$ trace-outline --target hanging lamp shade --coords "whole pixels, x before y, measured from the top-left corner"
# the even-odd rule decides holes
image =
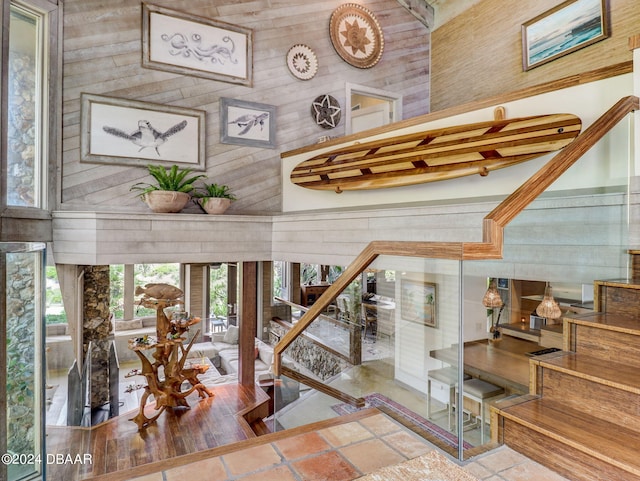
[[[488,308],[494,308],[503,307],[504,303],[497,288],[495,278],[491,278],[490,281],[489,286],[482,300],[483,305]]]
[[[561,316],[561,310],[558,304],[553,297],[551,284],[547,283],[545,289],[545,291],[543,299],[536,309],[536,314],[539,316],[550,319],[555,319]]]

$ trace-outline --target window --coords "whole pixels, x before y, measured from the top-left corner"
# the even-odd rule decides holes
[[[61,290],[58,279],[57,270],[55,266],[46,266],[46,285],[45,289],[46,299],[46,310],[45,314],[46,324],[62,324],[67,323],[67,318],[63,303]]]
[[[47,37],[48,33],[46,18],[46,14],[22,3],[12,2],[10,7],[9,32],[7,122],[7,142],[5,200],[6,206],[38,208],[47,208],[44,192],[47,192],[46,177],[47,147],[45,127],[48,123],[47,89],[46,76],[48,65]]]
[[[229,308],[228,291],[228,266],[226,263],[212,264],[209,270],[209,317],[227,317]]]
[[[288,262],[282,261],[273,261],[273,296],[289,300],[289,285],[290,267]]]
[[[157,311],[139,306],[134,301],[141,296],[135,294],[137,287],[144,288],[145,284],[156,283],[166,283],[177,287],[181,287],[181,275],[180,264],[175,263],[167,264],[136,264],[132,266],[128,265],[110,265],[110,309],[114,320],[129,320],[136,318],[151,316],[155,317]]]

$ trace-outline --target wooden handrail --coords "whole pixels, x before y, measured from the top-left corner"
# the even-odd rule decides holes
[[[365,400],[362,398],[356,398],[339,390],[298,372],[291,369],[283,365],[281,374],[306,385],[312,388],[329,395],[346,403],[357,408],[361,408],[365,406]]]
[[[380,255],[387,255],[460,260],[502,259],[504,228],[512,220],[567,170],[586,152],[629,113],[640,109],[640,100],[634,96],[627,96],[620,100],[568,145],[503,201],[483,219],[483,241],[478,243],[438,242],[372,241],[314,303],[298,322],[280,341],[274,348],[274,371],[278,376],[281,371],[281,354],[310,323],[372,262]]]
[[[303,331],[300,335],[319,348],[347,362],[352,362],[348,355],[341,352],[327,345],[323,340],[316,336]],[[281,319],[277,317],[275,317],[270,320],[277,324],[284,329],[290,330],[294,325]]]
[[[634,96],[628,96],[621,99],[586,129],[571,143],[554,156],[554,158],[534,174],[494,209],[484,220],[491,219],[503,228],[528,205],[543,192],[565,172],[585,153],[591,148],[629,113],[639,109],[639,98]]]

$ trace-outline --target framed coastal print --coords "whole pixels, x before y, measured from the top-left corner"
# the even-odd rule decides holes
[[[522,25],[523,70],[526,71],[549,62],[604,39],[609,36],[606,5],[606,0],[568,0],[545,12]]]
[[[164,163],[197,170],[205,170],[205,111],[82,93],[81,98],[81,162],[89,163],[144,166],[151,163]]]
[[[143,67],[249,86],[252,86],[252,30],[242,27],[150,4],[143,3],[142,33]]]
[[[401,279],[401,297],[400,301],[401,319],[422,324],[426,326],[436,328],[437,326],[437,316],[436,309],[437,301],[436,284],[434,283],[408,279]]]
[[[255,147],[276,148],[275,133],[275,106],[227,98],[220,98],[221,143],[241,145]]]

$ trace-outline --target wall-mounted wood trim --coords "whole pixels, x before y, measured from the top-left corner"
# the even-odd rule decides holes
[[[629,38],[629,50],[634,50],[640,48],[640,33]]]

